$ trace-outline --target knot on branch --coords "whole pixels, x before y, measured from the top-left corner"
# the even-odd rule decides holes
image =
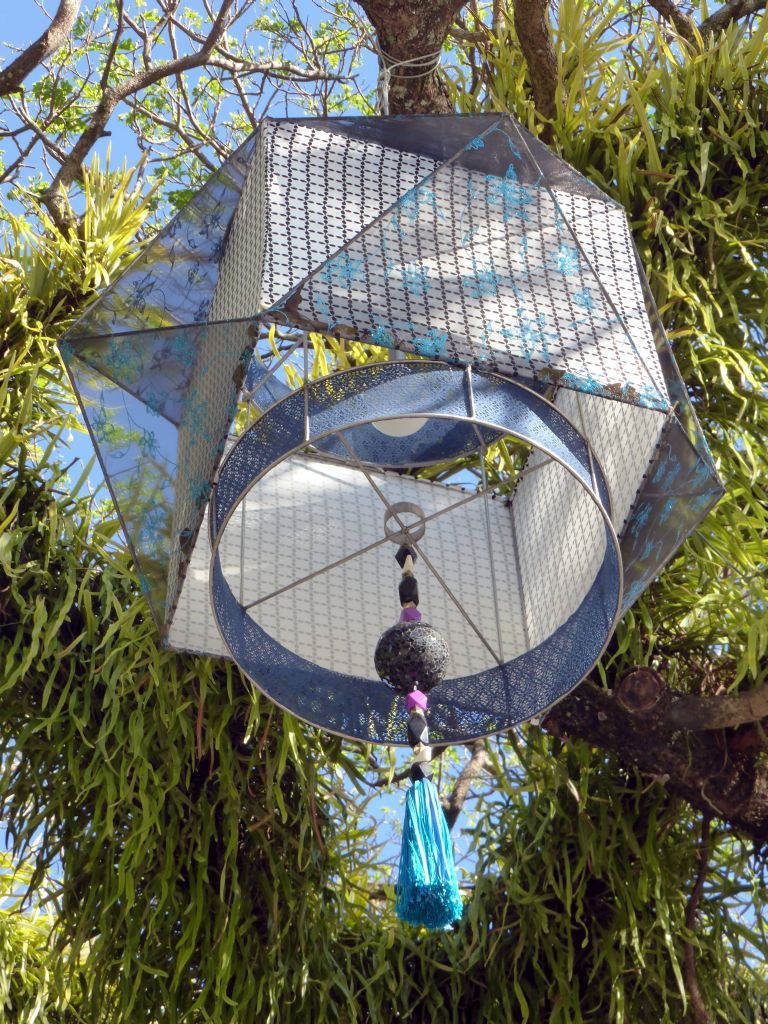
[[[644,667],[638,667],[625,674],[614,691],[616,699],[623,708],[631,713],[640,715],[647,714],[656,708],[664,695],[668,692],[666,684],[658,672],[650,668]]]

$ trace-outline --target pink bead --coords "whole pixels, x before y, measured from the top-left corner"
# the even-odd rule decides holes
[[[428,703],[428,699],[426,694],[419,690],[415,690],[407,694],[406,699],[407,710],[410,712],[415,709],[426,711]]]
[[[421,612],[416,608],[405,608],[401,611],[400,618],[400,622],[421,621],[422,617]]]

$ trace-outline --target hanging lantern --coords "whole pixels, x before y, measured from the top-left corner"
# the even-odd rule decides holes
[[[721,485],[653,304],[622,209],[504,114],[472,116],[269,120],[252,136],[69,331],[62,350],[162,638],[170,647],[232,658],[274,702],[325,730],[377,743],[411,742],[404,680],[417,651],[419,694],[428,690],[430,739],[447,744],[496,733],[542,712],[576,686],[598,660],[617,622],[721,495]],[[329,352],[346,340],[380,346],[391,358],[334,372]],[[404,621],[392,628],[394,544],[411,560],[399,587]],[[413,572],[415,556],[430,617],[419,621]],[[491,456],[511,452],[504,471],[488,477]]]

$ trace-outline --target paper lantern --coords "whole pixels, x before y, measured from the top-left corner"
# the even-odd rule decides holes
[[[347,736],[386,743],[408,743],[408,715],[397,692],[380,681],[372,660],[378,637],[396,615],[393,536],[417,541],[423,602],[451,650],[447,676],[430,694],[431,738],[448,743],[495,733],[541,712],[572,689],[597,661],[619,617],[649,584],[722,493],[715,467],[677,371],[621,208],[506,115],[267,120],[69,331],[62,349],[163,640],[171,647],[233,658],[274,701],[318,726]],[[329,373],[333,346],[307,340],[311,334],[380,346],[396,358]],[[505,482],[484,486],[485,452],[504,438],[514,443],[518,462]],[[461,464],[454,486],[429,481],[429,468]],[[474,466],[481,486],[466,489]]]

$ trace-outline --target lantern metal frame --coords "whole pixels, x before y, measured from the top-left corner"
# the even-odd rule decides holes
[[[511,435],[565,470],[585,490],[603,520],[606,552],[595,578],[576,611],[542,643],[505,663],[459,606],[498,664],[471,677],[448,678],[432,692],[430,718],[433,738],[447,744],[496,733],[546,710],[569,693],[599,660],[620,616],[622,603],[622,565],[619,541],[611,519],[611,501],[603,471],[589,443],[577,426],[540,392],[505,376],[428,359],[360,365],[310,382],[274,404],[243,434],[221,462],[209,506],[210,565],[209,592],[215,621],[232,659],[272,702],[316,726],[351,739],[407,745],[407,717],[401,696],[373,676],[366,679],[323,668],[284,647],[261,627],[248,612],[263,599],[242,605],[223,573],[219,551],[226,529],[239,505],[267,474],[295,455],[339,437],[352,465],[367,477],[391,515],[393,511],[369,472],[383,463],[360,459],[345,434],[381,421],[417,416],[436,423],[462,422],[476,433],[478,452],[494,437]],[[435,385],[435,373],[445,375],[446,393],[459,377],[466,411],[436,412],[408,401],[392,409],[403,388],[391,388],[415,373],[420,384],[428,376]],[[376,386],[364,391],[367,415],[345,419],[344,404],[360,404],[354,383],[374,375],[388,392],[376,402]],[[495,402],[524,413],[529,425],[483,415]],[[412,544],[440,585],[447,586],[418,541]],[[361,554],[356,552],[292,584],[298,585]],[[597,630],[594,625],[608,604],[611,610]],[[400,464],[410,468],[425,464],[416,458]],[[330,401],[329,389],[342,393],[340,400]],[[598,603],[597,592],[610,594]],[[400,526],[407,532],[419,523]],[[378,544],[389,543],[385,533]],[[323,390],[327,399],[317,404]]]

